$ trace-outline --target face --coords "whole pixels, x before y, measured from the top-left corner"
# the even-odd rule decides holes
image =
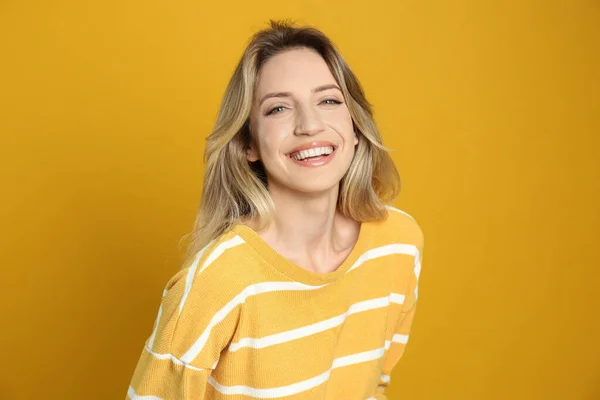
[[[246,156],[250,162],[261,160],[266,170],[270,191],[283,190],[314,194],[337,189],[340,181],[348,169],[354,155],[355,146],[358,142],[350,114],[339,86],[322,57],[313,50],[303,48],[284,51],[269,59],[263,66],[259,75],[250,119],[253,142]]]

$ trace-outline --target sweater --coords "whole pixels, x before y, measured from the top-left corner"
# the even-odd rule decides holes
[[[385,400],[391,372],[405,351],[416,308],[423,247],[423,233],[414,218],[405,212],[389,206],[387,219],[362,223],[356,243],[346,260],[332,273],[315,273],[299,266],[278,253],[251,228],[241,224],[234,225],[202,249],[166,283],[152,332],[144,345],[127,393],[127,400],[239,400],[262,399],[311,400]]]

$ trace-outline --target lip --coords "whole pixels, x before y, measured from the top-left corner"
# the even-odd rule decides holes
[[[327,141],[315,141],[308,143],[304,144],[297,147],[286,155],[290,160],[296,164],[303,167],[319,167],[327,164],[333,160],[337,154],[337,146],[331,142]],[[314,157],[310,159],[306,159],[301,161],[297,160],[290,155],[299,151],[314,148],[323,147],[327,147],[329,146],[333,147],[333,152],[326,156],[322,156]]]
[[[315,141],[307,143],[306,143],[299,146],[295,148],[291,151],[286,154],[288,157],[292,154],[299,151],[314,148],[325,147],[329,147],[327,146],[333,147],[334,151],[338,148],[337,147],[336,145],[329,141]]]

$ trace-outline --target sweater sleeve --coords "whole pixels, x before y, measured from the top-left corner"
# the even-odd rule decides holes
[[[236,307],[223,317],[217,312],[225,306],[217,293],[218,283],[208,282],[191,267],[179,271],[166,285],[151,335],[146,341],[131,380],[126,399],[135,400],[139,399],[172,400],[203,399],[206,392],[210,374],[217,364],[220,353],[226,347],[234,333],[239,313]]]
[[[411,329],[417,306],[418,290],[418,285],[421,267],[423,246],[422,235],[421,240],[415,247],[416,251],[414,268],[411,272],[405,293],[405,298],[400,315],[393,336],[386,341],[386,351],[384,357],[384,364],[374,399],[378,400],[388,400],[385,391],[389,386],[391,381],[390,375],[393,369],[398,363],[404,352],[407,345]]]

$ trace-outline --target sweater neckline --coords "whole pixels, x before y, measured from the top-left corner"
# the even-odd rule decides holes
[[[335,271],[324,273],[319,273],[308,270],[291,261],[278,252],[265,241],[258,233],[248,226],[240,223],[236,223],[232,226],[231,230],[237,234],[259,254],[265,261],[278,270],[294,280],[298,282],[310,285],[320,285],[335,281],[343,276],[366,250],[367,241],[370,235],[371,222],[361,222],[357,240],[349,254]]]

